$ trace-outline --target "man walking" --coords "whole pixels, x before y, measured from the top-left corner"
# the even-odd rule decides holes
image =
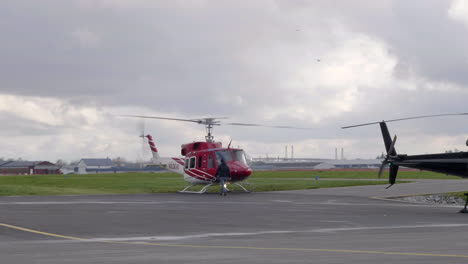
[[[221,187],[221,191],[220,195],[222,196],[226,196],[227,194],[226,187],[225,185],[227,181],[230,177],[230,170],[226,163],[225,163],[224,159],[221,159],[221,163],[218,167],[216,172],[216,176],[219,180]]]

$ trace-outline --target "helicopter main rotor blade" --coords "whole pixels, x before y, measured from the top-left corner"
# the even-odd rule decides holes
[[[230,117],[210,117],[206,118],[186,119],[176,118],[162,117],[152,116],[132,115],[119,115],[117,116],[128,117],[142,118],[155,119],[167,120],[180,121],[188,122],[201,123],[211,123],[216,124],[218,119],[227,119]]]
[[[226,123],[223,125],[241,126],[261,127],[277,128],[294,129],[313,129],[311,128],[296,127],[292,126],[273,126],[260,124],[246,123]]]
[[[259,124],[251,123],[220,123],[222,122],[218,120],[220,119],[227,119],[230,117],[210,117],[194,119],[169,118],[169,117],[148,116],[140,115],[119,115],[117,116],[127,117],[142,118],[153,119],[170,120],[188,122],[196,123],[201,124],[208,126],[210,126],[217,125],[215,126],[224,125],[240,126],[261,127],[277,128],[292,129],[313,129],[311,128],[298,127],[290,126],[276,126]]]
[[[395,149],[395,144],[397,139],[397,135],[395,135],[388,151],[387,155],[390,157],[391,154],[395,152],[396,154]]]
[[[380,122],[391,122],[407,120],[418,119],[435,117],[450,116],[455,116],[468,115],[468,113],[453,113],[451,114],[444,114],[428,115],[411,117],[403,118],[388,120],[384,120],[376,122],[373,122],[355,125],[348,126],[342,127],[340,128],[344,129],[357,127],[370,125],[382,123]]]
[[[186,119],[172,118],[162,117],[150,116],[146,116],[128,115],[120,115],[118,116],[127,117],[143,118],[152,119],[170,120],[179,121],[190,122],[199,123],[199,120],[191,119]]]
[[[383,171],[388,159],[387,158],[383,160],[381,166],[379,168],[378,174],[378,178],[380,179],[383,172]]]

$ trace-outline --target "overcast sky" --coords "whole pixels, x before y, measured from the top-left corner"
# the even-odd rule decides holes
[[[55,161],[59,159],[72,160],[97,157],[125,157],[130,160],[149,158],[149,149],[140,142],[140,120],[112,116],[117,114],[165,116],[178,118],[231,117],[224,122],[259,123],[269,125],[288,125],[314,128],[310,130],[294,130],[224,126],[215,128],[215,137],[226,145],[232,137],[234,146],[241,146],[252,156],[284,156],[284,145],[294,145],[295,157],[334,158],[336,148],[344,148],[346,158],[373,158],[385,150],[378,126],[341,130],[340,126],[418,115],[467,112],[468,84],[468,0],[411,0],[357,0],[349,1],[313,0],[244,0],[186,0],[7,0],[0,2],[0,157]],[[468,137],[468,116],[389,123],[390,132],[399,136],[396,151],[411,154],[437,152],[453,149],[466,150],[465,142]],[[205,129],[197,124],[151,120],[145,122],[145,130],[154,136],[162,156],[178,154],[183,143],[204,139]]]

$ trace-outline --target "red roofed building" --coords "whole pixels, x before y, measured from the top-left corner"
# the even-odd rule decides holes
[[[44,174],[61,174],[60,170],[60,166],[59,166],[47,161],[8,161],[0,164],[0,174],[13,175],[23,175]]]

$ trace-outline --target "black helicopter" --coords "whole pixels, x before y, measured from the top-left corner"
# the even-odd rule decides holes
[[[468,152],[445,153],[429,154],[415,155],[397,154],[395,147],[397,138],[396,134],[392,140],[388,129],[386,123],[391,122],[414,119],[445,116],[468,115],[468,113],[456,113],[454,114],[447,114],[429,115],[387,120],[343,127],[342,129],[378,124],[380,125],[381,130],[387,154],[379,169],[378,176],[380,177],[386,165],[389,165],[389,185],[387,189],[394,185],[396,180],[397,174],[400,166],[436,172],[445,174],[458,176],[464,178],[468,178]],[[467,209],[468,199],[465,208],[462,211],[468,212]],[[468,139],[466,143],[468,147]],[[467,197],[468,198],[468,193],[466,193]]]

